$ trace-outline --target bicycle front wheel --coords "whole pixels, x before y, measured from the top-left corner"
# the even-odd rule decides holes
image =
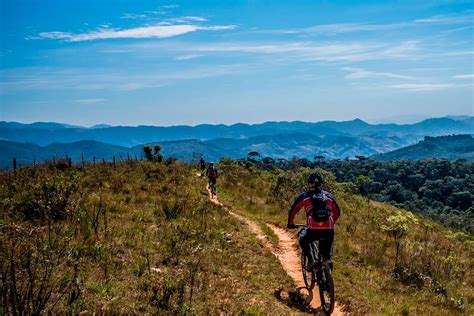
[[[333,283],[332,271],[327,263],[323,263],[321,267],[321,275],[319,285],[319,290],[322,310],[327,314],[331,314],[333,312],[335,303],[334,282]]]
[[[314,288],[315,282],[314,272],[312,271],[308,271],[307,268],[309,261],[307,257],[305,255],[303,251],[301,253],[301,262],[303,278],[306,288],[310,291]]]

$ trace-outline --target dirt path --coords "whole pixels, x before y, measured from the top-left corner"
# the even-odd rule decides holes
[[[310,292],[306,289],[301,271],[300,256],[297,250],[295,236],[291,233],[273,224],[266,224],[275,234],[279,240],[278,246],[274,247],[270,242],[260,227],[256,223],[249,219],[226,208],[222,203],[218,201],[217,197],[212,198],[211,193],[208,188],[210,200],[214,203],[221,206],[233,216],[248,226],[251,231],[262,243],[266,247],[278,258],[282,266],[287,273],[294,281],[298,291],[303,292],[307,298],[307,301],[310,307],[314,309],[313,312],[317,315],[324,315],[320,308],[321,305],[318,292],[317,287]],[[337,304],[332,315],[344,315]]]

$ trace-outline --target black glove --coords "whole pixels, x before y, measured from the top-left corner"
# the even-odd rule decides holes
[[[298,227],[294,224],[287,224],[287,228],[290,229],[294,229]]]

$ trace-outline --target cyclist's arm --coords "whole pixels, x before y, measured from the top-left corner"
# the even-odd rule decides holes
[[[290,225],[294,224],[294,219],[299,210],[303,207],[304,193],[301,193],[294,202],[292,206],[289,211],[288,218],[288,225]]]
[[[341,210],[334,197],[332,194],[328,194],[329,200],[329,205],[331,208],[333,215],[333,219],[335,223],[341,215]]]

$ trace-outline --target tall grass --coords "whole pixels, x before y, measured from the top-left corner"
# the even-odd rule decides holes
[[[318,170],[326,175],[325,188],[334,193],[342,209],[342,215],[336,226],[335,257],[336,298],[349,309],[358,313],[383,313],[394,314],[407,312],[421,314],[473,314],[474,286],[473,266],[474,250],[472,236],[446,229],[440,225],[395,207],[371,201],[355,194],[353,185],[336,183],[334,176],[322,170]],[[221,190],[220,200],[254,218],[286,226],[289,206],[297,195],[306,188],[305,180],[308,174],[315,171],[304,168],[288,171],[277,170],[269,171],[261,170],[251,163],[223,159],[220,166],[221,174],[219,184]],[[304,216],[300,213],[297,221],[305,221]],[[396,232],[396,241],[392,236]]]

